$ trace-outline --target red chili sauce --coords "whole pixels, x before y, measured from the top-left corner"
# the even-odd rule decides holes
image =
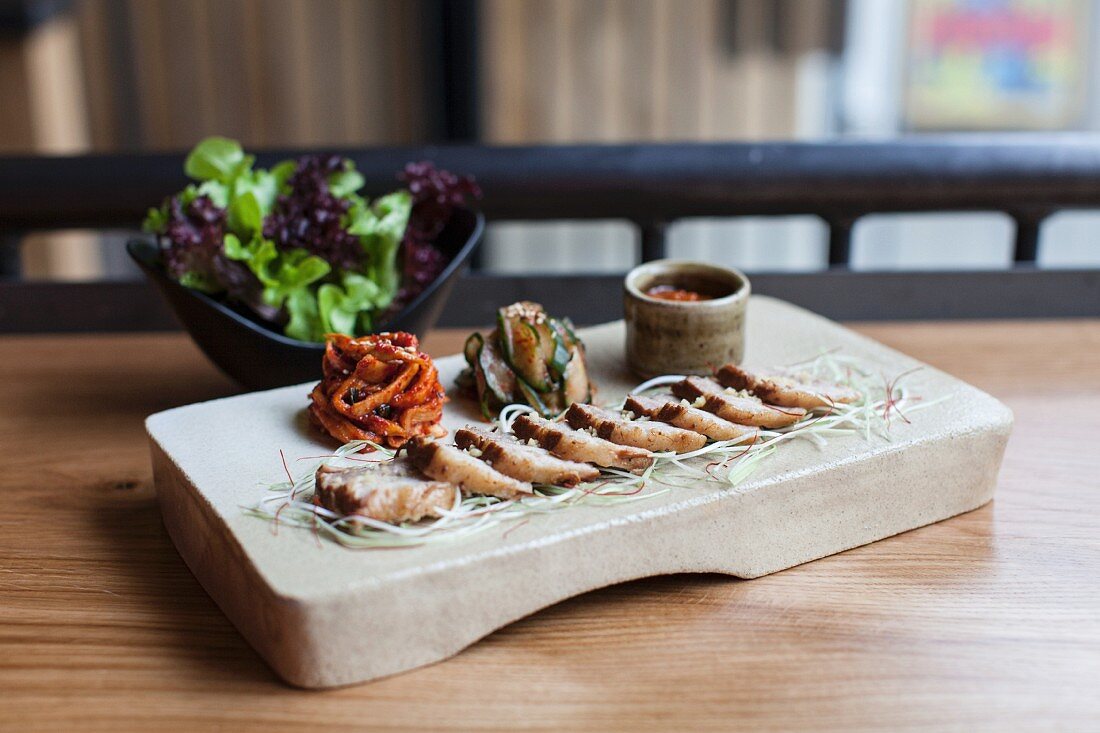
[[[645,294],[650,297],[664,300],[686,302],[691,302],[709,300],[713,297],[695,291],[677,288],[671,285],[656,285],[645,291]]]

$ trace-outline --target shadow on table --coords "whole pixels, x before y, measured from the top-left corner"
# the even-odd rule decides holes
[[[152,631],[146,637],[143,651],[151,657],[149,664],[163,663],[174,668],[173,677],[181,689],[219,690],[229,693],[261,688],[286,689],[262,660],[245,641],[199,584],[175,549],[162,522],[153,487],[143,481],[113,486],[114,491],[92,507],[92,524],[101,535],[99,542],[114,556],[113,571],[123,576],[121,586],[127,590],[120,602],[130,604],[127,615],[139,618],[155,618]]]

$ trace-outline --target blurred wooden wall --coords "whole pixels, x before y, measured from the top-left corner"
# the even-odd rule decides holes
[[[482,0],[482,42],[485,138],[495,142],[754,139],[799,137],[796,104],[806,57],[837,45],[844,4],[835,0],[555,0],[548,2],[517,0]]]
[[[76,7],[84,53],[93,147],[98,150],[187,148],[203,136],[216,133],[239,139],[248,146],[360,145],[415,142],[423,138],[420,92],[419,3],[401,0],[80,0]]]
[[[95,150],[182,148],[215,131],[257,146],[386,144],[423,142],[427,133],[422,98],[421,2],[414,0],[76,0],[73,12],[78,31],[89,145]],[[482,136],[491,142],[590,141],[795,137],[800,68],[807,54],[829,47],[844,6],[838,0],[480,0]]]

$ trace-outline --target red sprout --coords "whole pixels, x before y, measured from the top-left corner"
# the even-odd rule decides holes
[[[289,470],[284,451],[281,449],[279,449],[279,453],[282,465],[287,476],[289,482],[293,490],[294,483],[295,483],[290,471]],[[292,493],[292,499],[293,497],[293,491]]]
[[[502,539],[507,538],[508,535],[515,530],[529,523],[530,519],[524,519],[524,520],[514,525],[505,531],[502,535]]]
[[[272,534],[277,537],[280,524],[280,513],[291,504],[287,501],[280,505],[276,510],[273,516]]]
[[[886,391],[885,402],[883,410],[883,418],[886,423],[888,430],[890,426],[890,414],[891,410],[895,411],[907,425],[912,423],[898,406],[898,401],[893,396],[901,379],[923,368],[918,366],[905,371],[896,376],[893,380],[886,380],[885,374],[882,376],[886,385]]]
[[[794,416],[799,415],[799,413],[795,412],[794,408],[790,409],[785,409],[781,406],[779,406],[761,401],[762,405],[775,411],[779,412],[783,414]]]
[[[715,475],[712,470],[713,467],[718,466],[723,466],[726,461],[724,460],[722,461],[714,461],[709,463],[705,466],[704,471],[713,479],[717,481],[721,480],[719,476]]]

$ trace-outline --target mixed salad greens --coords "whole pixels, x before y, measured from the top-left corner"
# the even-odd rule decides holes
[[[326,333],[365,334],[381,324],[431,283],[445,267],[445,258],[433,243],[456,209],[481,196],[475,181],[437,169],[429,163],[411,163],[399,177],[407,187],[370,201],[359,193],[365,181],[350,160],[333,155],[310,155],[280,163],[269,169],[254,168],[255,159],[235,141],[213,136],[200,142],[185,159],[184,172],[196,181],[148,212],[143,229],[156,235],[168,274],[181,284],[244,306],[262,319],[280,327],[287,336],[305,341],[322,342]]]

